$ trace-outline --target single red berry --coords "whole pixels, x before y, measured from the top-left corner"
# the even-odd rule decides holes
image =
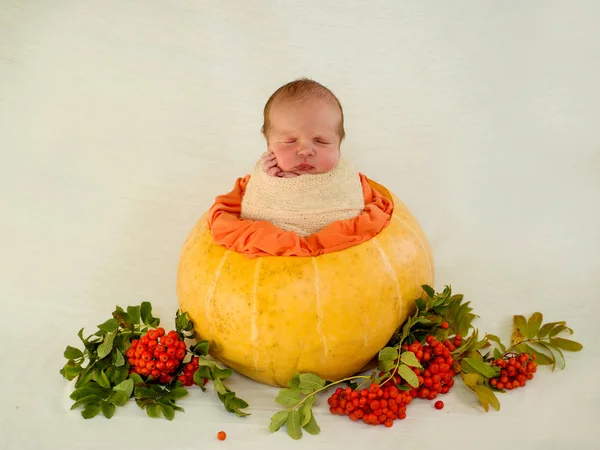
[[[449,326],[448,322],[442,322],[441,327],[443,329],[448,329],[449,327]]]
[[[439,400],[437,401],[436,401],[434,405],[436,409],[441,410],[444,406],[444,405],[443,401]]]
[[[223,431],[219,431],[217,434],[217,438],[222,441],[226,439],[226,433]]]
[[[156,340],[159,336],[158,337],[158,332],[155,330],[151,330],[148,332],[148,336],[150,340]]]

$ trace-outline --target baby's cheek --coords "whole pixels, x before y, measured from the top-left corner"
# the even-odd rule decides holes
[[[293,152],[285,151],[281,151],[275,150],[274,153],[277,159],[278,166],[284,171],[288,171],[297,165],[295,160],[295,156]]]

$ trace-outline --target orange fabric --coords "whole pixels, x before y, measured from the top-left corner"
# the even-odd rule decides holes
[[[250,257],[269,256],[314,256],[342,250],[366,241],[377,235],[389,222],[393,212],[393,202],[371,186],[366,176],[359,173],[365,201],[365,207],[362,213],[355,218],[333,222],[318,232],[309,236],[303,237],[292,231],[286,231],[268,222],[240,218],[242,200],[250,175],[237,179],[233,191],[216,197],[215,202],[208,212],[207,220],[215,243],[222,245],[231,250],[244,254]]]

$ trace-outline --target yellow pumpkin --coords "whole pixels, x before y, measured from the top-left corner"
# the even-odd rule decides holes
[[[394,213],[388,225],[376,236],[368,241],[341,251],[310,257],[286,256],[265,256],[252,259],[214,243],[204,214],[190,233],[184,245],[178,270],[177,291],[180,308],[188,313],[195,324],[198,338],[210,341],[211,355],[239,373],[262,383],[284,387],[295,372],[312,372],[327,380],[338,380],[356,373],[384,347],[393,333],[414,311],[416,299],[422,296],[422,284],[433,285],[434,269],[430,246],[421,228],[406,206],[384,187],[370,180],[371,185],[394,202]]]

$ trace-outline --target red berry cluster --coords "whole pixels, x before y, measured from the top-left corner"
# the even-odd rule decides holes
[[[375,383],[366,388],[359,390],[354,390],[349,387],[345,389],[339,388],[332,395],[328,400],[331,414],[346,415],[354,421],[362,420],[364,423],[372,425],[384,425],[391,428],[394,420],[406,418],[406,406],[412,401],[412,397],[405,391],[401,391],[395,386],[387,383],[382,387]]]
[[[126,353],[131,366],[130,373],[134,372],[146,377],[151,376],[153,380],[158,380],[159,383],[166,384],[170,382],[174,372],[176,372],[187,353],[185,342],[179,338],[178,332],[172,330],[165,334],[164,328],[158,328],[149,331],[138,340],[131,340],[131,346]]]
[[[328,400],[331,414],[346,415],[355,421],[361,420],[367,424],[378,425],[382,424],[390,428],[396,419],[403,420],[406,416],[406,408],[414,398],[434,400],[438,394],[446,394],[454,384],[453,378],[456,373],[453,368],[453,359],[451,354],[462,342],[462,336],[456,335],[452,341],[448,339],[443,342],[438,342],[434,336],[428,335],[423,346],[418,342],[402,346],[403,350],[413,352],[423,369],[412,368],[417,377],[419,384],[419,388],[413,388],[396,373],[381,385],[375,383],[368,387],[360,390],[338,388]],[[437,401],[435,405],[436,409],[441,409],[445,406],[442,401]],[[378,376],[382,377],[385,373],[381,372]]]
[[[194,384],[193,377],[195,373],[199,366],[199,357],[193,357],[188,363],[184,365],[184,369],[182,373],[178,376],[178,380],[185,386],[191,386]],[[204,379],[204,385],[209,380]]]
[[[525,386],[527,381],[533,379],[534,374],[537,370],[537,363],[534,361],[536,357],[527,353],[523,353],[513,357],[509,357],[495,360],[492,364],[501,368],[500,377],[490,378],[490,385],[498,389],[503,389],[512,390],[512,389]]]
[[[424,369],[412,368],[413,371],[417,376],[420,387],[411,389],[411,396],[431,400],[435,399],[438,394],[446,394],[454,384],[453,378],[456,374],[453,368],[453,359],[451,352],[461,345],[463,338],[459,335],[454,336],[453,341],[447,339],[440,343],[433,335],[428,335],[425,341],[427,345],[423,345],[418,342],[408,345],[403,346],[403,350],[413,352]],[[404,380],[401,384],[407,384]]]

